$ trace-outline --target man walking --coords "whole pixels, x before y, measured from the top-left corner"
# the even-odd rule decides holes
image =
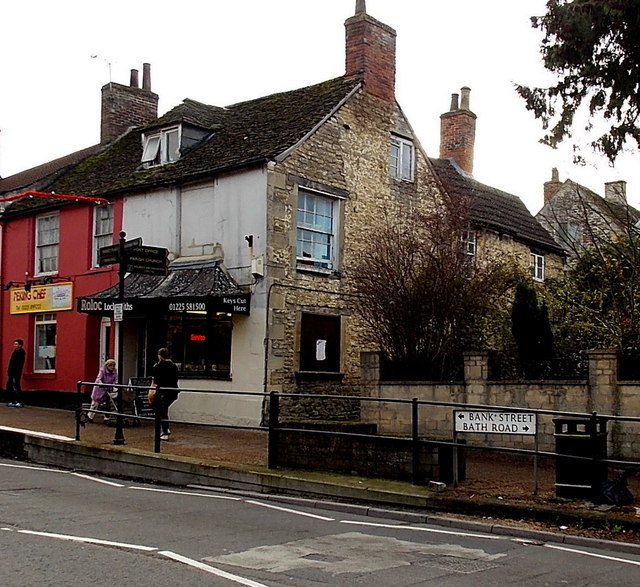
[[[23,404],[20,402],[21,386],[20,382],[26,354],[23,347],[24,341],[21,339],[15,339],[13,345],[13,351],[10,358],[8,366],[7,393],[10,400],[9,407],[23,407]]]

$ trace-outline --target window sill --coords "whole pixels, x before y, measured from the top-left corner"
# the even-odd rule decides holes
[[[314,380],[342,380],[345,375],[343,372],[328,372],[306,371],[296,371],[295,374],[296,379],[305,381]]]
[[[49,380],[56,379],[56,372],[44,372],[42,373],[36,373],[24,374],[23,377],[24,380]]]
[[[220,374],[210,373],[183,372],[179,372],[179,379],[190,380],[198,379],[207,380],[218,380],[231,381],[232,379],[229,373]]]
[[[296,266],[296,271],[302,273],[306,273],[334,278],[340,278],[340,274],[337,270],[329,269],[298,263]]]

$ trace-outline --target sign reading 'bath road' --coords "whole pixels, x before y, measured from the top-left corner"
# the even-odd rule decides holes
[[[536,431],[536,418],[535,413],[511,412],[487,411],[462,411],[454,410],[455,432],[473,433],[514,434],[523,435],[535,435]]]

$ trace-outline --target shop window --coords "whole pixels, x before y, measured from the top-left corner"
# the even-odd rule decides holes
[[[94,229],[93,252],[93,267],[98,266],[98,252],[100,248],[114,244],[113,243],[114,218],[112,205],[107,204],[94,207]]]
[[[231,343],[232,322],[231,317],[224,313],[203,314],[186,312],[182,314],[174,314],[170,316],[168,324],[169,329],[168,338],[170,342],[172,358],[179,370],[182,377],[211,377],[226,378],[230,377]]]
[[[58,272],[59,234],[59,216],[57,213],[44,216],[37,217],[36,222],[36,252],[35,275],[44,275]]]
[[[301,318],[300,353],[300,370],[310,372],[327,372],[336,373],[340,371],[340,342],[341,324],[339,316],[331,316],[310,314],[304,313]]]
[[[56,315],[51,312],[46,314],[37,314],[35,317],[35,334],[34,338],[35,342],[34,355],[34,372],[55,372],[56,348]]]
[[[327,269],[334,269],[336,265],[336,249],[335,238],[339,205],[339,200],[327,196],[300,189],[298,196],[297,223],[297,262],[301,265],[307,265]]]

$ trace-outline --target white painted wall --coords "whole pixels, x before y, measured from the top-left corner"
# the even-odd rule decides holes
[[[144,245],[169,248],[172,258],[200,257],[222,252],[224,256],[224,265],[239,284],[251,283],[250,265],[251,257],[266,253],[266,209],[267,175],[266,168],[228,174],[215,180],[189,186],[158,190],[127,196],[124,201],[123,226],[128,239],[142,237]],[[264,377],[265,292],[261,281],[253,287],[250,316],[235,315],[233,319],[231,381],[189,379],[180,382],[180,388],[204,391],[183,391],[171,409],[171,418],[193,421],[249,425],[258,425],[261,419],[262,397],[249,395],[248,391],[262,393]],[[218,395],[210,393],[211,390],[241,392],[241,395]],[[253,250],[248,247],[245,235],[253,235]]]

